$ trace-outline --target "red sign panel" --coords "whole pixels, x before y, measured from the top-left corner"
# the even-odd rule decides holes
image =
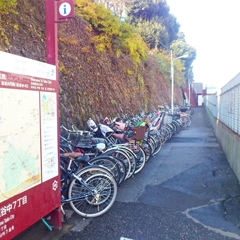
[[[39,62],[2,52],[0,52],[0,240],[5,239],[11,239],[49,213],[60,206],[60,199],[58,141],[58,84],[56,80],[56,67],[48,64]]]
[[[64,0],[62,1],[58,1],[57,4],[57,11],[58,9],[57,16],[58,20],[72,18],[74,17],[74,1],[72,0]]]

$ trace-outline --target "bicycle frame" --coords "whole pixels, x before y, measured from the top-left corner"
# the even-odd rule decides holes
[[[85,183],[82,179],[83,178],[79,178],[76,174],[72,173],[70,175],[71,179],[73,178],[77,179],[80,183],[81,184],[87,189],[89,190],[91,194],[85,194],[84,196],[80,196],[72,198],[62,198],[61,201],[62,204],[67,203],[71,201],[73,201],[86,198],[86,197],[91,196],[93,195],[94,191],[86,184]],[[62,192],[62,189],[61,190]]]

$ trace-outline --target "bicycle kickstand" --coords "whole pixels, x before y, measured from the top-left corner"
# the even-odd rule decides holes
[[[63,216],[63,220],[66,222],[68,222],[68,217],[66,213],[63,208],[64,203],[61,204],[61,209]]]

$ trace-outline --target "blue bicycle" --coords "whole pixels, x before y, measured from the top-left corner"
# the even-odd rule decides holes
[[[60,158],[64,158],[65,162],[68,160],[68,164],[64,166],[61,163],[61,193],[62,197],[61,202],[61,208],[65,219],[67,218],[63,207],[65,203],[69,203],[74,211],[78,214],[83,217],[97,217],[105,213],[110,209],[114,202],[116,198],[117,194],[117,184],[114,177],[111,172],[104,167],[97,165],[91,165],[85,166],[76,172],[72,170],[71,164],[75,161],[80,165],[85,163],[86,159],[84,159],[86,156],[79,157],[79,153],[72,152],[70,153],[65,153],[60,155]]]

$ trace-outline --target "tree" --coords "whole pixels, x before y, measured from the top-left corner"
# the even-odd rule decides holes
[[[17,5],[17,0],[0,0],[0,42],[3,43],[3,42],[7,45],[9,45],[9,41],[8,37],[5,33],[5,31],[4,27],[5,23],[2,22],[1,15],[7,14],[9,13],[13,13],[17,14],[17,11],[16,13],[15,9]],[[17,28],[17,25],[13,26],[16,28]]]
[[[157,43],[161,42],[165,45],[170,46],[171,42],[177,38],[178,31],[180,26],[177,21],[175,17],[169,13],[169,7],[165,0],[136,0],[129,6],[130,10],[128,16],[129,17],[128,21],[132,24],[136,26],[144,22],[148,22],[155,29],[150,33],[155,32],[155,42]],[[162,27],[158,29],[156,24]],[[157,44],[157,48],[161,46]],[[151,38],[151,36],[148,37]]]
[[[159,49],[161,45],[162,42],[166,43],[168,34],[165,27],[158,21],[157,20],[145,21],[141,19],[136,25],[135,27],[137,32],[142,36],[144,40],[147,44],[150,49]]]
[[[17,0],[0,0],[0,13],[2,14],[6,14],[10,12],[14,12],[13,11],[15,8],[17,4]]]
[[[196,49],[194,48],[190,45],[186,43],[184,34],[181,32],[178,34],[179,38],[172,43],[171,48],[172,49],[175,56],[178,57],[187,54],[188,56],[184,61],[185,72],[184,76],[186,80],[190,78],[188,77],[191,76],[192,80],[192,82],[194,77],[192,71],[192,67],[191,67],[193,62],[196,58]]]
[[[82,17],[89,22],[97,34],[91,39],[92,43],[96,46],[96,50],[99,52],[113,51],[115,53],[119,56],[123,55],[128,54],[135,63],[138,63],[146,58],[147,47],[141,36],[137,33],[136,33],[134,28],[129,24],[125,22],[121,22],[116,16],[114,16],[110,10],[105,8],[104,4],[96,4],[89,2],[86,0],[75,0],[76,6],[76,15]]]
[[[94,3],[98,4],[102,4],[108,9],[112,11],[114,15],[118,17],[119,19],[123,19],[125,18],[127,14],[126,5],[134,1],[132,0],[94,0]]]

